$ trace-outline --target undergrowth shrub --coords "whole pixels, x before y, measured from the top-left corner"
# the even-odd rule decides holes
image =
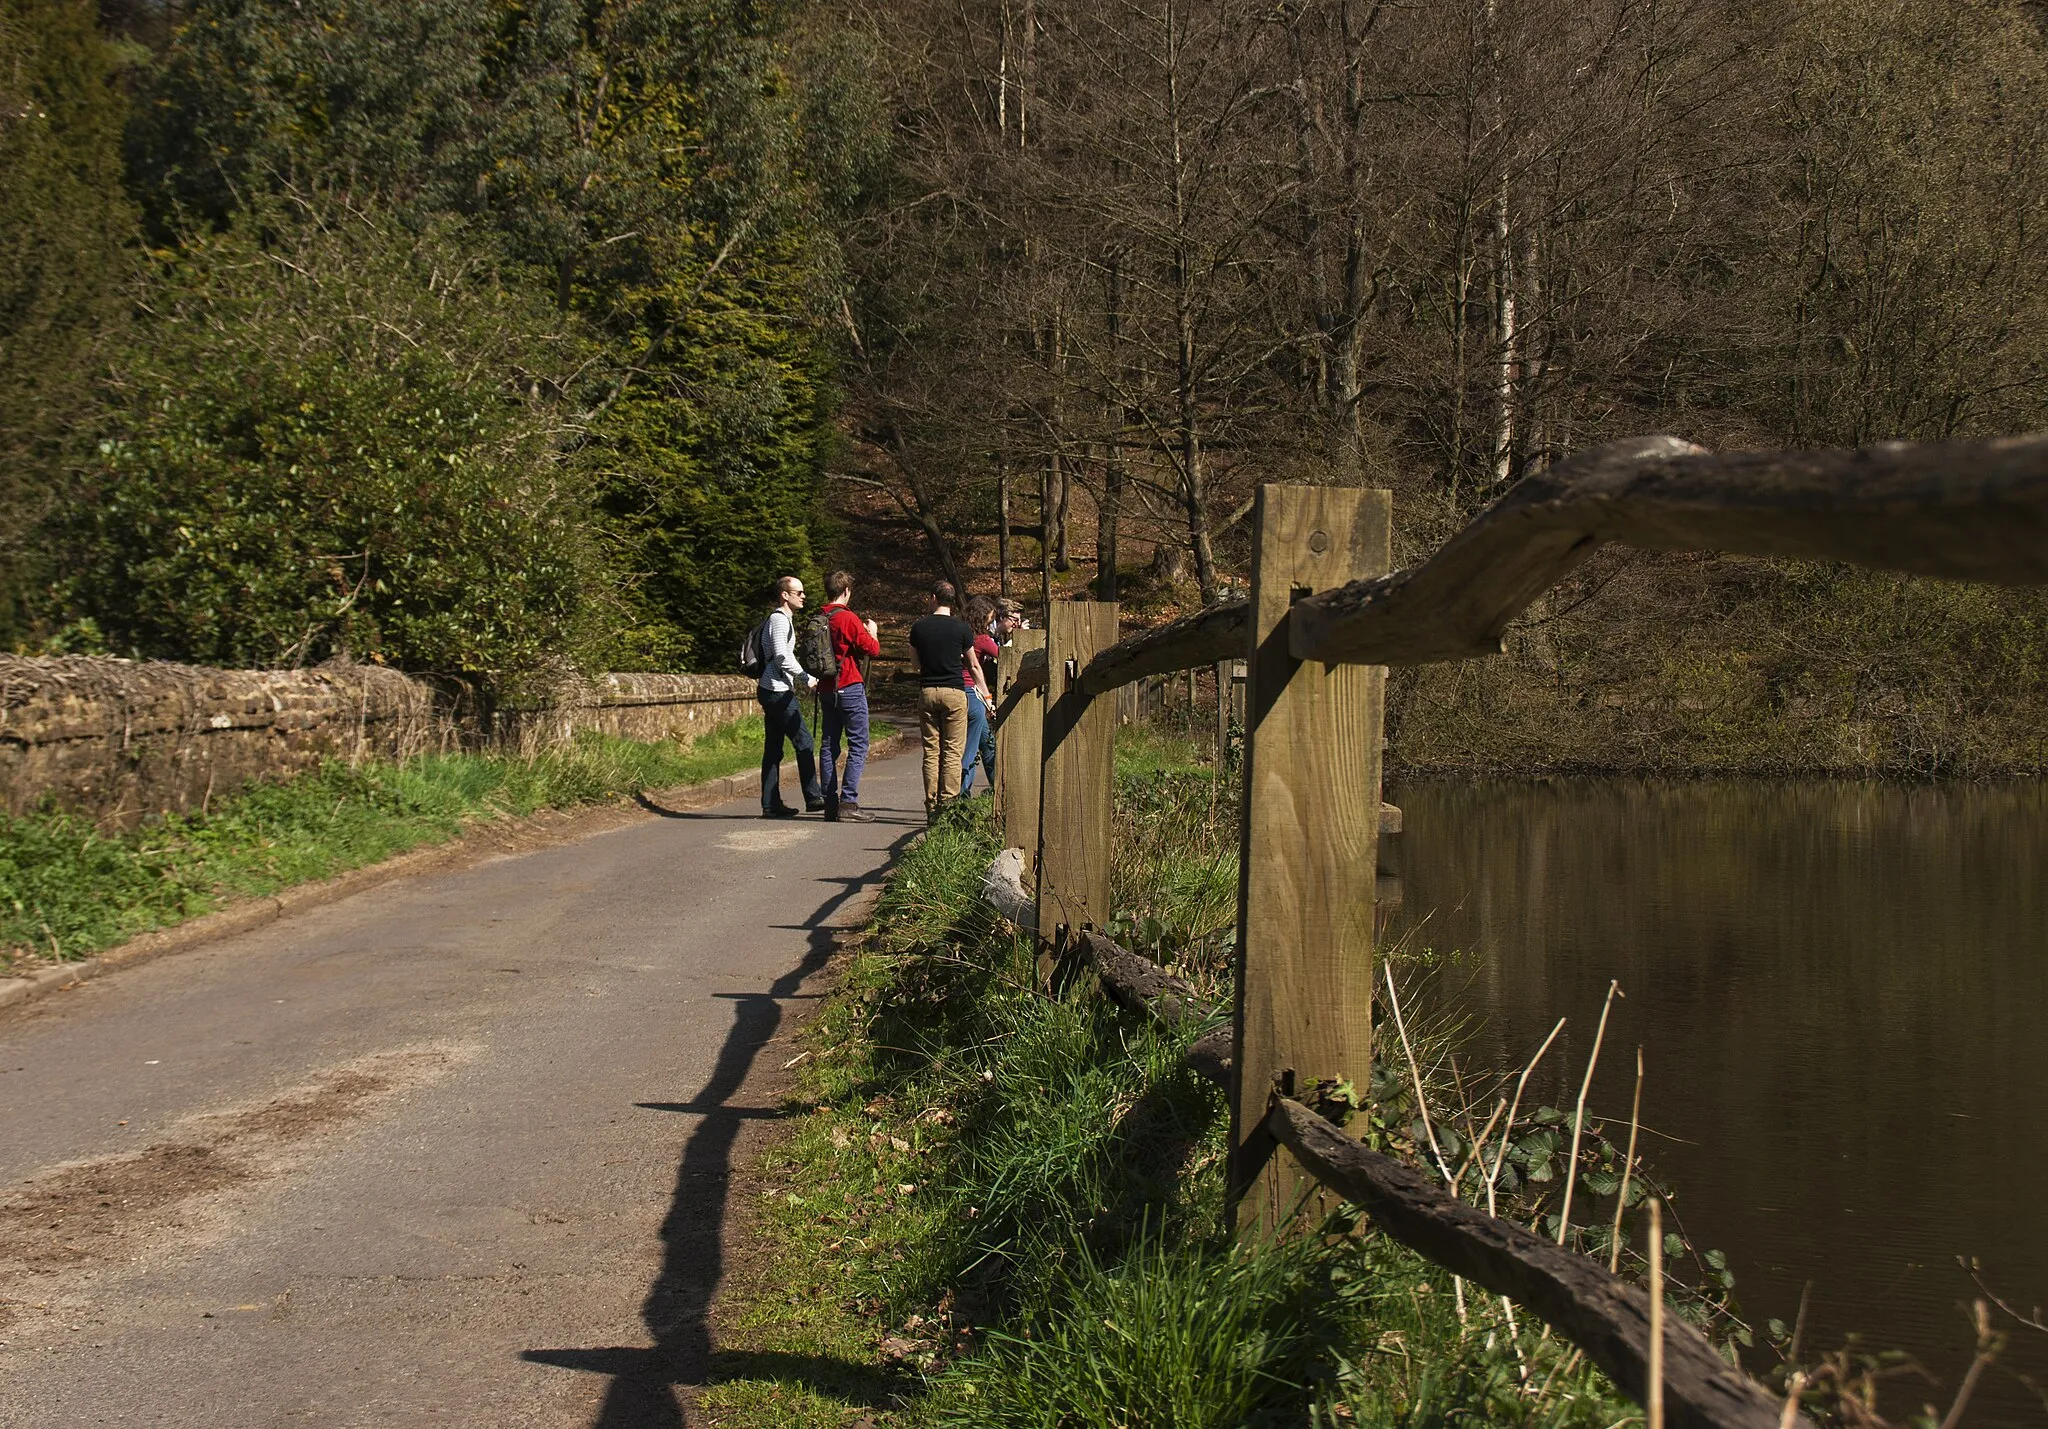
[[[702,1402],[721,1425],[847,1424],[855,1412],[884,1412],[892,1423],[980,1429],[1372,1423],[1409,1426],[1537,1420],[1560,1425],[1610,1425],[1630,1414],[1626,1401],[1554,1340],[1508,1336],[1499,1307],[1453,1293],[1450,1278],[1331,1207],[1281,1244],[1233,1244],[1222,1224],[1226,1102],[1181,1061],[1199,1027],[1165,1031],[1132,1020],[1080,987],[1057,999],[1038,991],[1035,951],[981,904],[977,885],[999,842],[980,805],[963,801],[905,854],[839,990],[814,1024],[805,1095],[818,1109],[767,1166],[766,1226],[779,1249],[764,1292],[720,1326],[728,1342],[746,1345]],[[1154,745],[1119,763],[1116,885],[1122,932],[1218,990],[1228,984],[1227,911],[1235,902],[1235,807],[1207,774]],[[810,1366],[795,1384],[772,1368]]]

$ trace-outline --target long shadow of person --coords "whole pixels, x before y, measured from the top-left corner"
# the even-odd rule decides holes
[[[722,1234],[731,1185],[733,1150],[744,1122],[777,1112],[728,1104],[743,1085],[758,1055],[782,1025],[783,1003],[800,996],[803,984],[829,962],[840,936],[851,928],[837,916],[853,899],[881,881],[880,869],[870,875],[831,880],[843,886],[800,926],[809,933],[804,957],[763,993],[727,994],[735,1004],[734,1022],[707,1083],[690,1102],[639,1104],[702,1116],[686,1141],[661,1234],[664,1245],[662,1266],[642,1306],[642,1317],[654,1342],[651,1347],[618,1346],[525,1350],[523,1360],[607,1375],[612,1379],[592,1429],[678,1429],[687,1422],[675,1388],[705,1384],[713,1373],[763,1375],[810,1384],[838,1396],[880,1400],[879,1378],[868,1368],[825,1358],[785,1355],[720,1355],[714,1350],[707,1312],[725,1270]],[[887,867],[916,833],[908,830],[890,846]]]

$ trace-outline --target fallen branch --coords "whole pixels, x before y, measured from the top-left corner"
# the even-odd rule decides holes
[[[1650,1306],[1648,1296],[1590,1260],[1452,1196],[1420,1169],[1364,1147],[1298,1102],[1276,1096],[1262,1127],[1318,1180],[1371,1215],[1378,1229],[1450,1272],[1527,1307],[1580,1349],[1639,1404],[1649,1393]],[[1665,1317],[1662,1382],[1667,1422],[1676,1429],[1780,1429],[1782,1407],[1740,1369],[1728,1364],[1696,1329]],[[1203,1005],[1183,979],[1092,932],[1081,941],[1106,991],[1120,1006],[1166,1024],[1202,1014]],[[1190,1047],[1184,1063],[1226,1090],[1231,1087],[1233,1030],[1229,1024],[1211,1030]],[[1795,1414],[1782,1428],[1811,1423]]]
[[[1185,981],[1142,956],[1124,949],[1106,937],[1088,930],[1080,935],[1079,945],[1096,970],[1105,992],[1122,1008],[1172,1028],[1191,1020],[1206,1021],[1213,1016],[1213,1008]]]
[[[1371,1215],[1377,1228],[1444,1268],[1527,1307],[1580,1348],[1629,1396],[1641,1404],[1649,1394],[1650,1301],[1646,1293],[1611,1276],[1599,1264],[1451,1196],[1419,1169],[1368,1149],[1294,1100],[1276,1097],[1263,1125],[1319,1181]],[[1667,1319],[1663,1345],[1663,1395],[1667,1420],[1675,1429],[1777,1429],[1781,1407],[1745,1374],[1722,1359],[1703,1335],[1688,1325]]]
[[[1205,1034],[1189,1047],[1183,1061],[1189,1068],[1227,1092],[1231,1089],[1235,1034],[1233,1024],[1224,1024]]]

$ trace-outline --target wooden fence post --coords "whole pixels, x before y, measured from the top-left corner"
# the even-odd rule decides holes
[[[1043,687],[1024,693],[1006,716],[999,732],[995,794],[1005,845],[1022,849],[1028,862],[1034,867],[1039,843],[1040,791],[1045,703]],[[1044,630],[1019,630],[999,653],[999,700],[1008,694],[1025,654],[1044,649],[1047,636]]]
[[[1040,938],[1056,952],[1067,937],[1089,928],[1106,932],[1110,919],[1109,856],[1113,801],[1113,760],[1116,725],[1115,700],[1106,698],[1089,701],[1071,687],[1092,656],[1117,640],[1117,607],[1115,603],[1057,602],[1048,606],[1048,681],[1046,686],[1037,897]]]
[[[1243,1198],[1232,1210],[1235,1224],[1273,1232],[1315,1184],[1285,1153],[1274,1154],[1252,1182],[1259,1146],[1245,1147],[1263,1122],[1273,1090],[1311,1101],[1318,1081],[1345,1078],[1362,1092],[1370,1073],[1376,850],[1381,798],[1380,752],[1385,671],[1381,667],[1305,665],[1288,654],[1288,611],[1295,599],[1389,569],[1391,493],[1375,489],[1262,486],[1255,507],[1252,619],[1245,706],[1231,1182]]]

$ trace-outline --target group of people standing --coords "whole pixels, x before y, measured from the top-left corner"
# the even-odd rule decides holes
[[[792,818],[800,812],[781,799],[780,772],[785,743],[793,748],[806,809],[832,821],[870,822],[874,816],[859,805],[859,785],[869,749],[868,667],[880,650],[878,625],[851,610],[853,582],[850,573],[836,569],[826,577],[826,606],[800,640],[798,620],[807,596],[801,579],[789,575],[777,581],[775,605],[749,640],[742,664],[758,671],[757,698],[765,716],[761,785],[763,818]],[[972,792],[977,764],[992,792],[995,772],[994,675],[999,650],[1024,623],[1021,608],[1009,600],[970,599],[962,615],[953,613],[957,594],[951,582],[938,581],[928,596],[928,613],[909,627],[909,646],[920,687],[919,704],[926,811],[929,819],[942,803]],[[812,690],[819,694],[822,756],[815,752],[799,696]]]
[[[950,581],[937,581],[928,598],[929,613],[911,626],[908,639],[920,683],[919,718],[924,760],[924,785],[928,818],[942,802],[970,793],[978,763],[992,792],[996,753],[994,729],[994,664],[1000,649],[1023,623],[1021,609],[1012,602],[976,597],[968,602],[963,619],[952,612],[957,594]]]

